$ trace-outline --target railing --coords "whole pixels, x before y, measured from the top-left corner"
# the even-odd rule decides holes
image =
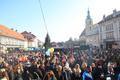
[[[103,40],[104,42],[109,41],[113,41],[117,40],[113,37],[114,38],[107,38]]]

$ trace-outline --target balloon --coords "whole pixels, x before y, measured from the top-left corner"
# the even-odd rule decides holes
[[[54,52],[54,48],[50,48],[50,53],[53,53]]]
[[[48,52],[50,52],[50,49],[48,49]]]
[[[50,56],[50,50],[49,48],[46,52],[46,55]]]

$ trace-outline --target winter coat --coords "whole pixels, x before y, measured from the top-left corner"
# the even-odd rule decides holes
[[[92,76],[87,72],[89,71],[84,71],[83,75],[82,76],[83,80],[93,80]]]

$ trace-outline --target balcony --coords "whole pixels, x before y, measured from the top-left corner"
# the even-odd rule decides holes
[[[113,37],[109,38],[107,38],[103,40],[104,42],[115,41],[115,38]]]

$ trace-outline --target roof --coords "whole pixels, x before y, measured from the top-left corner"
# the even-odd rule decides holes
[[[85,36],[85,29],[84,29],[80,36]]]
[[[3,36],[14,38],[20,40],[25,40],[23,35],[18,32],[15,31],[10,29],[7,27],[3,25],[0,25],[0,35]]]
[[[120,11],[116,11],[116,12],[111,14],[107,16],[102,20],[99,22],[99,24],[103,22],[109,21],[110,20],[114,18],[120,17]]]
[[[25,31],[21,33],[24,37],[25,39],[29,41],[33,41],[36,37],[35,35],[30,32]]]

